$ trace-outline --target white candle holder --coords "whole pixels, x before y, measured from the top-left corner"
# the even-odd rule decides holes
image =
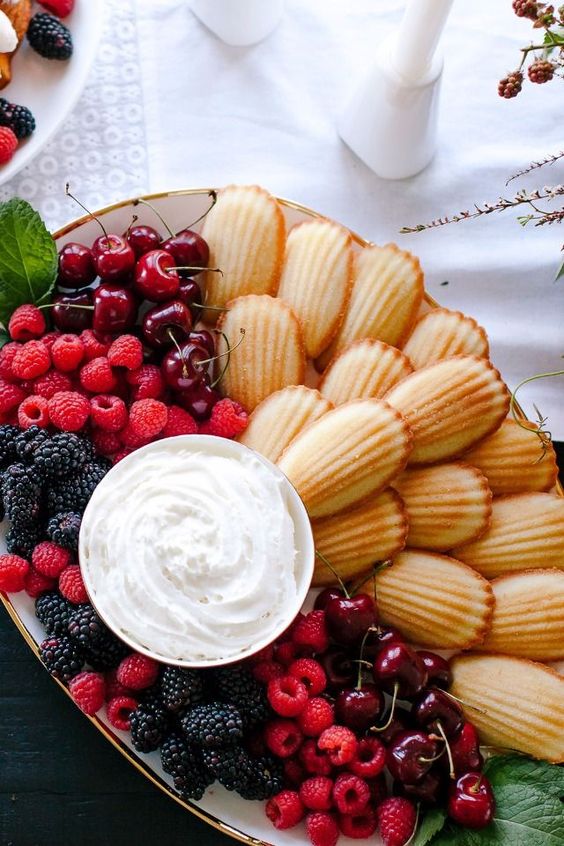
[[[284,10],[284,0],[191,0],[191,8],[198,18],[217,36],[226,43],[232,46],[248,46],[259,42],[268,36],[278,25]]]

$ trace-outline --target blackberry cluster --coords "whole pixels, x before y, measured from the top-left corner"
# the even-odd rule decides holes
[[[37,598],[35,605],[35,612],[36,616],[42,624],[47,634],[54,636],[64,636],[68,635],[69,616],[73,607],[68,600],[67,600],[57,592],[50,592],[44,594]]]
[[[201,799],[207,787],[211,785],[215,779],[213,773],[205,766],[201,750],[189,745],[181,734],[172,732],[163,742],[161,746],[161,762],[164,771],[173,777],[174,787],[184,798],[193,799]]]
[[[85,651],[87,661],[94,671],[99,672],[103,672],[114,669],[118,666],[121,661],[131,650],[121,640],[108,630],[108,634],[103,636],[94,646],[88,647]]]
[[[269,708],[265,690],[246,668],[241,666],[225,667],[212,671],[212,684],[219,700],[226,703],[231,703],[236,706],[242,717],[245,729],[251,728],[265,721],[269,713]]]
[[[82,514],[96,487],[109,470],[111,464],[103,459],[98,459],[88,462],[76,473],[62,479],[47,491],[47,509],[50,514],[57,514],[62,512],[71,511]]]
[[[91,604],[88,603],[76,606],[75,605],[69,615],[68,624],[68,635],[83,648],[94,648],[110,633],[108,628],[107,628]]]
[[[69,30],[58,18],[46,13],[38,13],[31,19],[27,32],[27,38],[32,48],[43,57],[48,59],[67,60],[72,56],[73,50],[72,38]]]
[[[49,435],[45,430],[37,426],[32,426],[26,430],[20,430],[15,439],[15,448],[17,457],[21,462],[28,463],[32,463],[36,453],[40,446],[49,440]]]
[[[50,673],[56,678],[64,682],[68,682],[81,671],[85,661],[85,656],[79,645],[66,636],[55,637],[42,641],[40,648],[40,658]]]
[[[61,546],[75,553],[78,551],[78,541],[81,522],[81,515],[74,512],[63,512],[52,517],[48,522],[46,531],[49,539]]]
[[[93,446],[86,440],[72,433],[60,432],[45,440],[34,456],[34,465],[41,477],[45,479],[52,479],[65,477],[80,470],[87,461],[94,458]],[[31,427],[28,432],[35,428]]]
[[[16,460],[16,452],[15,441],[21,430],[17,427],[9,424],[0,425],[0,468],[3,469],[7,467]]]
[[[207,748],[214,748],[223,747],[235,744],[243,739],[243,721],[240,713],[234,705],[214,702],[193,707],[186,715],[181,718],[181,723],[184,734],[189,743]]]
[[[205,698],[204,686],[202,674],[196,670],[190,670],[168,665],[164,670],[160,682],[161,698],[166,709],[174,713],[186,710],[203,703]]]
[[[130,719],[131,737],[134,748],[140,752],[146,753],[157,750],[165,739],[169,723],[169,719],[163,705],[157,700],[149,697],[143,700],[132,713]]]
[[[283,785],[283,772],[281,762],[269,757],[253,758],[243,749],[239,747],[218,749],[203,749],[202,754],[204,763],[207,768],[227,790],[236,790],[244,799],[257,800],[263,800],[268,798],[281,790]]]
[[[30,559],[34,548],[44,537],[45,533],[41,522],[27,526],[19,526],[13,525],[8,531],[6,537],[6,546],[9,553],[17,554],[28,560]]]
[[[16,463],[11,465],[4,471],[2,483],[2,495],[5,513],[12,524],[19,527],[28,526],[39,520],[42,512],[42,493],[40,485],[34,478],[30,468],[21,463]]]
[[[33,115],[27,107],[11,103],[4,98],[0,98],[0,126],[5,126],[11,129],[20,141],[30,136],[34,131],[36,127],[36,123]]]

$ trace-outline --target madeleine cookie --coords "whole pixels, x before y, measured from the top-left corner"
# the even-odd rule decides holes
[[[396,348],[378,340],[364,339],[353,343],[336,356],[324,373],[319,386],[319,391],[336,406],[356,399],[380,398],[397,383],[414,371],[408,358]]]
[[[285,237],[285,222],[283,213],[276,199],[265,190],[257,186],[239,186],[231,185],[221,190],[216,203],[204,220],[202,235],[207,242],[210,250],[209,267],[221,269],[221,273],[209,271],[205,273],[204,301],[211,306],[225,307],[228,301],[245,294],[272,294],[276,291],[281,269]],[[215,322],[218,316],[216,311],[209,310],[203,314],[206,321]]]
[[[530,491],[548,491],[555,485],[558,474],[555,450],[552,443],[547,443],[545,451],[537,434],[538,428],[533,422],[523,421],[529,428],[525,428],[512,418],[505,419],[499,429],[465,454],[463,459],[482,470],[495,496]]]
[[[7,17],[12,26],[17,38],[17,45],[13,51],[8,53],[4,52],[0,53],[0,89],[6,87],[10,82],[12,78],[12,60],[20,45],[27,31],[31,17],[31,0],[18,0],[14,3],[3,0],[0,3],[0,9]]]
[[[388,560],[400,552],[405,546],[408,526],[407,515],[400,496],[393,489],[386,489],[353,509],[313,521],[312,526],[316,550],[323,554],[344,581],[354,579],[367,570],[376,562]],[[321,558],[316,557],[313,586],[334,584],[336,580],[334,573],[323,562]]]
[[[224,393],[241,404],[250,412],[266,397],[286,386],[303,383],[305,368],[305,358],[301,326],[291,308],[284,302],[266,295],[248,295],[229,302],[229,310],[223,314],[219,324],[222,334],[218,336],[218,354],[225,355],[228,349],[227,340],[232,348],[241,340],[241,329],[245,332],[242,341],[230,354],[229,364],[220,384]]]
[[[463,543],[467,543],[478,538],[486,531],[490,524],[492,495],[484,475],[477,469],[461,462],[454,462],[427,467],[408,469],[392,482],[392,486],[400,493],[408,513],[409,523],[408,546],[444,551]]]
[[[543,661],[554,661],[564,659],[564,571],[556,569],[543,570],[532,570],[501,577],[491,582],[496,602],[490,630],[480,649]]]
[[[329,515],[353,505],[381,489],[405,467],[411,447],[411,435],[408,425],[399,413],[382,400],[360,400],[340,406],[324,415],[301,432],[283,452],[278,464],[297,490],[312,518]]]
[[[329,344],[337,332],[344,315],[352,283],[352,254],[350,233],[342,227],[328,220],[318,219],[299,224],[292,229],[287,238],[278,296],[292,306],[302,325],[307,356],[315,359]]]
[[[438,362],[415,372],[406,378],[385,395],[386,401],[401,412],[407,420],[413,432],[414,440],[410,462],[426,464],[457,456],[499,427],[507,414],[509,406],[509,393],[497,370],[485,359],[474,356],[456,356]]]
[[[448,357],[463,354],[487,358],[489,354],[489,346],[485,330],[472,318],[458,311],[451,311],[445,308],[437,308],[419,318],[402,351],[409,357],[414,368],[418,369]]]
[[[476,541],[454,549],[453,554],[473,567],[488,578],[523,570],[556,567],[564,570],[564,498],[547,493],[533,492],[502,497],[493,501],[491,524],[487,532]]]
[[[300,385],[295,385],[279,390],[267,397],[258,405],[250,416],[247,428],[238,438],[239,442],[255,450],[273,462],[277,461],[283,451],[305,426],[313,422],[334,407],[333,405],[316,390]]]
[[[407,337],[419,310],[424,295],[423,274],[418,259],[409,253],[401,250],[393,243],[383,247],[375,246],[366,247],[354,256],[352,291],[347,311],[336,338],[328,349],[317,361],[318,369],[323,370],[331,359],[353,341],[365,338],[371,338],[381,340],[396,347]]]
[[[407,549],[394,558],[392,566],[379,571],[365,583],[362,589],[375,596],[381,621],[396,627],[410,640],[421,646],[440,649],[466,649],[482,641],[489,627],[494,603],[493,592],[490,583],[469,567],[454,558],[420,550]]]
[[[451,660],[453,682],[450,691],[462,701],[466,719],[474,723],[484,743],[516,750],[555,763],[562,763],[564,759],[564,677],[548,667],[528,660],[502,655],[489,655],[475,654],[458,656]]]

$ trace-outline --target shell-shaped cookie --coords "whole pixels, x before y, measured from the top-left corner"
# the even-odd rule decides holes
[[[324,369],[332,358],[353,341],[365,338],[378,339],[396,347],[407,337],[419,310],[424,294],[423,275],[418,259],[409,253],[401,250],[393,243],[383,247],[375,246],[366,247],[354,257],[352,290],[347,311],[335,340],[316,363],[320,370]]]
[[[222,392],[243,405],[249,413],[266,397],[285,386],[303,383],[305,369],[305,360],[302,331],[299,321],[289,306],[280,300],[266,295],[248,295],[229,302],[229,310],[223,314],[220,322],[221,334],[218,338],[218,352],[223,355],[227,352],[226,337],[231,348],[240,340],[242,329],[245,333],[242,341],[230,354],[229,364],[221,382]]]
[[[475,724],[483,743],[513,749],[535,757],[558,763],[564,762],[564,677],[548,667],[525,659],[495,654],[472,654],[459,656],[452,659],[453,683],[450,691],[463,702],[463,709],[468,720]]]
[[[487,360],[474,356],[456,356],[438,362],[416,371],[390,390],[385,396],[386,401],[399,410],[407,420],[414,434],[414,443],[410,462],[425,464],[457,456],[500,426],[508,411],[509,405],[509,393],[498,372]]]
[[[418,319],[412,332],[403,348],[404,353],[409,357],[414,368],[419,369],[442,359],[456,355],[474,355],[487,358],[489,354],[489,345],[485,330],[472,318],[458,311],[452,311],[445,308],[436,308]]]
[[[367,570],[376,562],[388,560],[400,552],[405,546],[408,526],[407,515],[400,496],[390,488],[368,499],[353,509],[313,521],[312,526],[316,550],[323,554],[344,581],[354,579]],[[320,558],[316,557],[313,586],[334,584],[336,579],[333,573]]]
[[[255,450],[273,462],[277,461],[282,452],[307,424],[314,422],[334,406],[316,390],[300,385],[293,385],[275,392],[262,401],[250,416],[247,428],[238,438],[239,442]]]
[[[536,432],[538,428],[533,422],[523,421],[529,428],[525,428],[515,420],[509,418],[504,420],[499,429],[464,455],[464,459],[474,466],[480,468],[486,477],[494,495],[503,495],[531,491],[546,491],[551,489],[556,482],[558,471],[555,451],[552,443],[547,443],[544,450]]]
[[[307,356],[314,359],[329,345],[336,333],[343,318],[350,293],[352,281],[352,253],[350,232],[332,221],[320,219],[299,224],[292,229],[287,238],[278,295],[292,307],[302,324]]]
[[[239,186],[231,185],[221,190],[215,205],[207,215],[201,233],[210,248],[209,268],[220,268],[221,273],[208,271],[205,275],[205,303],[224,308],[228,301],[245,294],[271,294],[276,291],[281,269],[285,238],[285,222],[283,213],[276,199],[265,190],[257,186]],[[218,312],[209,310],[205,314],[205,319],[213,322],[217,321]]]
[[[397,411],[383,401],[368,399],[345,404],[329,412],[302,431],[283,452],[278,464],[300,494],[311,518],[329,515],[349,507],[381,489],[405,467],[411,446],[411,433],[405,421]]]
[[[408,513],[409,523],[408,546],[443,551],[476,539],[486,531],[490,523],[492,495],[484,475],[477,469],[461,462],[453,462],[426,467],[408,469],[392,482],[393,487],[400,493]]]
[[[494,601],[491,585],[474,570],[452,557],[419,550],[407,549],[394,558],[392,566],[378,571],[374,578],[368,579],[362,589],[370,593],[374,591],[380,618],[383,622],[396,627],[410,640],[419,645],[439,649],[459,649],[468,648],[482,641],[489,627]]]
[[[454,549],[453,554],[473,567],[488,578],[528,569],[557,567],[564,570],[564,498],[547,493],[534,492],[513,495],[493,500],[490,528],[476,541]]]
[[[396,348],[378,340],[364,339],[353,343],[336,356],[326,369],[319,385],[319,391],[336,406],[356,399],[380,398],[396,384],[414,371],[408,358]]]
[[[526,571],[495,579],[492,584],[496,602],[490,630],[481,648],[489,652],[503,653],[541,661],[554,661],[564,659],[564,571],[556,569]]]

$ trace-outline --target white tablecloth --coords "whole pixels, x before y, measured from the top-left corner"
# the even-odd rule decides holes
[[[529,161],[561,148],[562,81],[543,86],[528,85],[518,99],[506,102],[497,96],[497,80],[518,63],[518,47],[530,41],[530,23],[516,18],[509,2],[456,0],[444,39],[446,62],[443,86],[439,152],[428,170],[408,181],[390,182],[379,179],[341,142],[334,124],[353,84],[369,68],[375,45],[398,23],[403,4],[400,0],[289,0],[280,27],[261,44],[248,48],[230,48],[213,36],[191,13],[188,0],[107,0],[111,10],[98,66],[68,125],[29,169],[2,190],[2,196],[19,191],[38,205],[54,225],[74,216],[74,209],[53,198],[68,177],[81,197],[92,207],[139,191],[256,181],[278,194],[312,206],[377,242],[395,241],[421,256],[429,292],[445,305],[471,313],[488,329],[494,361],[512,388],[525,376],[562,367],[564,350],[564,280],[554,283],[564,234],[560,226],[522,230],[513,212],[410,236],[398,235],[399,228],[463,209],[520,187],[563,182],[564,165],[547,168],[505,189],[505,180]],[[553,436],[564,439],[564,379],[550,379],[526,387],[521,397],[528,409],[534,400],[548,417]]]

